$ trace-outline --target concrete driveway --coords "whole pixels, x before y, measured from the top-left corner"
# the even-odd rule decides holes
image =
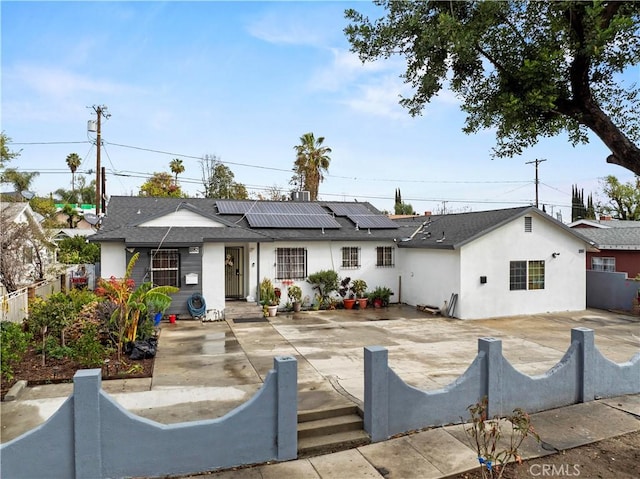
[[[376,345],[389,348],[389,365],[409,384],[424,389],[439,389],[450,383],[466,370],[476,355],[478,337],[502,338],[504,356],[521,372],[531,375],[544,373],[558,362],[569,347],[571,328],[581,326],[594,329],[596,346],[608,359],[619,363],[628,361],[640,351],[640,318],[597,310],[471,321],[434,317],[409,306],[393,305],[388,308],[376,310],[282,313],[266,322],[253,313],[246,317],[240,314],[220,322],[180,321],[174,324],[163,323],[153,379],[103,382],[103,386],[122,406],[139,415],[165,424],[219,417],[248,400],[261,386],[266,375],[273,365],[273,356],[292,355],[298,359],[299,410],[303,411],[363,401],[363,347]],[[2,442],[6,442],[46,420],[72,391],[72,384],[28,387],[16,402],[2,403]]]

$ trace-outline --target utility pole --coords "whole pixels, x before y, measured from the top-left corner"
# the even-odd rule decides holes
[[[539,191],[538,184],[539,186],[538,167],[539,163],[546,161],[548,161],[545,159],[536,159],[536,160],[524,163],[527,164],[535,164],[535,205],[537,209],[539,206]]]
[[[96,195],[95,199],[96,215],[99,215],[102,202],[102,196],[101,192],[102,180],[101,175],[103,174],[103,170],[101,167],[101,157],[100,159],[102,141],[101,138],[101,119],[103,116],[106,120],[111,116],[106,105],[93,105],[93,109],[97,116],[97,128],[95,131],[97,132],[96,149],[97,154],[96,155]]]

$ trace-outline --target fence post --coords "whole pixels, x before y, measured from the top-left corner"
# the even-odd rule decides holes
[[[594,400],[596,395],[595,386],[595,357],[594,330],[583,327],[571,328],[571,342],[579,342],[578,353],[578,401],[582,402],[586,402]]]
[[[496,415],[501,416],[504,414],[503,395],[503,369],[502,340],[490,337],[478,338],[478,352],[485,352],[485,362],[486,366],[484,378],[485,383],[482,389],[486,392],[488,400],[488,408],[487,413],[488,417],[492,417]]]
[[[101,380],[101,369],[90,369],[86,370],[78,370],[73,377],[74,384],[73,395],[75,462],[75,479],[93,479],[102,477],[101,430],[100,398]]]
[[[364,427],[366,432],[370,435],[372,442],[382,441],[388,439],[389,435],[389,406],[388,355],[387,349],[379,346],[364,347]]]
[[[277,459],[281,461],[295,459],[297,455],[297,361],[294,357],[274,357],[274,366],[277,376]]]

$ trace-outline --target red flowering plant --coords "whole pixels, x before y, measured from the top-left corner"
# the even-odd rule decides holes
[[[137,329],[140,318],[148,313],[148,304],[159,300],[170,304],[171,300],[170,294],[177,292],[180,288],[169,286],[163,286],[153,287],[152,282],[144,282],[136,288],[135,282],[131,277],[133,268],[139,257],[139,253],[136,253],[129,262],[123,278],[116,278],[112,275],[109,280],[100,280],[99,285],[95,292],[111,301],[116,307],[109,320],[115,328],[117,335],[117,345],[118,361],[121,361],[122,351],[125,341],[135,341],[137,334]]]

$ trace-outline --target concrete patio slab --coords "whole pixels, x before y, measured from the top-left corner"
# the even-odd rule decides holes
[[[366,458],[360,453],[358,449],[352,449],[331,454],[313,457],[308,459],[314,468],[322,478],[347,478],[370,479],[380,479],[384,476],[378,472]]]
[[[363,456],[387,479],[400,479],[413,477],[425,479],[436,479],[442,476],[442,472],[430,462],[412,446],[407,437],[393,439],[383,442],[360,447],[358,449]]]
[[[302,459],[304,460],[299,460],[263,466],[259,468],[262,479],[282,479],[286,478],[305,479],[320,479],[321,477],[316,471],[309,461]]]
[[[463,443],[447,432],[446,428],[437,428],[407,436],[406,438],[409,444],[440,471],[441,475],[464,472],[478,466],[478,461],[475,452],[468,447],[466,443]]]
[[[532,422],[541,439],[560,451],[635,431],[640,430],[640,419],[626,412],[611,407],[599,401],[593,401],[588,403],[583,403],[538,413],[532,415]]]

